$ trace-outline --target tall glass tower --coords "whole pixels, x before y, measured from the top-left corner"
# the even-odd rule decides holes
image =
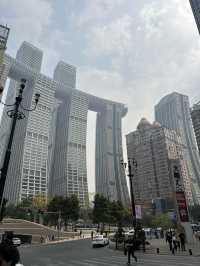
[[[194,203],[200,204],[200,159],[198,149],[192,124],[191,114],[190,111],[189,100],[188,96],[174,92],[161,99],[161,100],[155,107],[155,119],[165,127],[170,129],[174,129],[181,137],[183,142],[184,147],[184,151],[183,155],[186,162],[190,177],[192,190],[193,198]]]
[[[9,201],[16,203],[19,201],[28,197],[32,197],[37,194],[42,194],[47,196],[48,170],[47,162],[48,160],[48,150],[49,128],[51,117],[51,110],[54,102],[55,82],[40,73],[43,55],[42,51],[27,42],[23,42],[16,55],[16,62],[24,68],[24,77],[31,71],[34,77],[34,83],[30,85],[28,81],[24,93],[23,104],[25,108],[30,108],[32,104],[32,98],[36,92],[40,92],[41,98],[36,110],[30,113],[24,111],[26,118],[17,122],[12,148],[12,150],[4,194]],[[0,153],[1,165],[3,160],[5,152],[5,147],[8,140],[10,129],[11,119],[7,117],[7,112],[8,108],[5,107],[3,112],[2,119],[0,126]],[[18,82],[11,79],[6,98],[6,104],[13,103],[18,89]]]
[[[190,2],[190,3],[194,16],[197,26],[199,32],[200,34],[200,0],[189,0]]]

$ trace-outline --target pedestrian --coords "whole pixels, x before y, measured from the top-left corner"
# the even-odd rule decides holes
[[[180,241],[181,245],[181,249],[182,251],[186,251],[185,246],[185,235],[183,232],[179,234]]]
[[[23,266],[24,265],[20,264],[20,257],[19,252],[16,247],[6,244],[0,244],[0,265],[3,266],[14,266],[16,265],[21,266],[19,265]]]
[[[125,241],[125,245],[124,254],[127,255],[128,255],[128,260],[127,265],[130,265],[131,259],[130,260],[131,256],[132,254],[132,256],[135,260],[135,262],[137,262],[137,258],[134,253],[136,248],[135,247],[135,238],[133,237]]]
[[[164,239],[164,233],[163,229],[161,229],[160,234],[161,238]]]
[[[93,241],[93,236],[94,232],[92,230],[91,232],[91,238]]]
[[[40,242],[43,243],[44,242],[44,238],[41,234],[40,238]]]
[[[174,232],[172,239],[173,247],[173,251],[176,252],[177,252],[177,241],[175,233]]]
[[[178,238],[176,242],[178,251],[180,252],[180,240],[179,242]]]
[[[82,235],[82,230],[80,230],[79,237],[80,235],[80,239]]]
[[[167,235],[166,239],[168,239],[165,241],[169,243],[169,248],[171,252],[172,250],[172,233],[170,232],[168,232]]]
[[[146,238],[145,231],[142,229],[139,233],[139,239],[141,239],[142,243],[142,248],[144,253],[146,250],[145,246]]]

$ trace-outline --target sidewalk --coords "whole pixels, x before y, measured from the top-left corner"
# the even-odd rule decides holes
[[[38,246],[44,246],[48,245],[61,244],[61,243],[73,241],[87,239],[92,237],[89,235],[83,235],[85,236],[80,238],[79,236],[76,236],[72,238],[65,238],[59,239],[52,241],[46,241],[43,243],[36,243],[21,245],[21,247],[28,247],[35,246],[33,247]]]
[[[147,253],[153,253],[157,254],[157,249],[159,249],[159,255],[168,255],[172,254],[173,255],[171,251],[170,252],[168,243],[166,243],[165,239],[153,239],[149,240],[146,240],[152,245],[148,246],[147,247]],[[198,242],[194,240],[195,241],[191,244],[186,244],[186,251],[183,252],[181,251],[176,252],[175,255],[182,256],[189,256],[189,249],[193,250],[192,251],[192,255],[195,256],[200,256],[200,242]]]

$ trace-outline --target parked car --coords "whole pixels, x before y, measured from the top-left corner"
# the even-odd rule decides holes
[[[105,246],[109,244],[109,242],[108,238],[102,235],[97,235],[93,238],[92,243],[93,248],[99,246]]]
[[[14,237],[13,239],[12,237],[12,242],[14,246],[20,246],[21,245],[21,241],[20,238]]]

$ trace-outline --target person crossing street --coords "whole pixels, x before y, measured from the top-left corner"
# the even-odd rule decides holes
[[[135,251],[136,247],[135,242],[135,238],[134,236],[125,241],[124,254],[127,255],[128,255],[128,260],[127,265],[130,265],[131,261],[131,254],[132,256],[135,260],[136,263],[137,261],[137,257],[135,255]]]

